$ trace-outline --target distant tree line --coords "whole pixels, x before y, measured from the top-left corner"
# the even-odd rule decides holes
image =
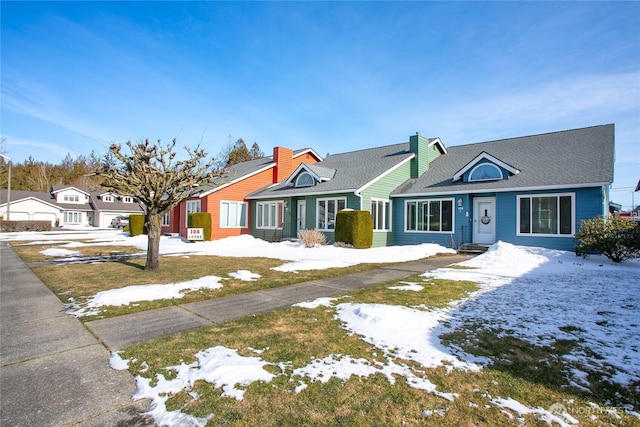
[[[45,192],[50,190],[51,185],[66,185],[87,188],[98,188],[101,183],[101,178],[91,174],[102,165],[104,155],[100,155],[92,151],[89,156],[72,156],[69,152],[59,165],[36,160],[31,156],[22,163],[12,163],[12,181],[11,186],[13,190],[23,190]],[[264,154],[255,141],[249,150],[243,139],[239,138],[235,143],[230,143],[225,146],[215,161],[215,166],[219,171],[230,166],[244,161],[262,158]],[[6,188],[8,180],[8,170],[6,161],[0,157],[0,188]]]
[[[51,185],[68,185],[87,188],[92,188],[98,186],[100,179],[94,176],[87,176],[99,166],[100,159],[98,155],[93,152],[87,157],[81,156],[74,157],[69,153],[59,165],[36,160],[31,156],[22,163],[13,163],[11,187],[15,190],[23,190],[45,192],[50,190]],[[8,170],[5,159],[0,158],[0,188],[7,188],[8,178]]]

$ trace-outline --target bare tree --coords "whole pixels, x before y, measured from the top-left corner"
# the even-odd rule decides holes
[[[131,154],[123,154],[121,145],[113,144],[93,174],[103,178],[102,187],[107,190],[137,198],[145,207],[145,225],[148,235],[148,246],[145,270],[157,270],[159,266],[159,250],[162,217],[174,207],[190,197],[194,188],[211,182],[215,179],[224,177],[225,171],[214,168],[214,158],[206,162],[207,153],[199,147],[193,148],[185,147],[189,159],[176,161],[175,138],[170,144],[164,145],[158,140],[157,144],[150,144],[148,139],[142,142],[134,144],[128,140],[126,144]]]

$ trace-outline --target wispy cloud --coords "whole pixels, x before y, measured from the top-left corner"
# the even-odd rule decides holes
[[[27,139],[16,137],[9,135],[3,134],[2,137],[5,141],[5,148],[14,161],[19,162],[31,156],[36,160],[41,161],[48,158],[54,158],[53,163],[58,162],[69,154],[76,158],[80,153],[76,153],[70,146],[66,146],[58,143],[47,141]]]
[[[532,86],[527,89],[486,99],[474,100],[434,109],[431,105],[432,113],[427,115],[436,118],[438,123],[453,134],[461,137],[473,130],[484,129],[495,135],[500,134],[499,129],[510,123],[507,127],[512,129],[516,123],[527,124],[533,128],[559,123],[577,122],[585,120],[600,120],[596,124],[613,121],[613,116],[628,112],[640,112],[640,84],[637,73],[621,73],[615,74],[590,75],[551,82],[540,86]]]

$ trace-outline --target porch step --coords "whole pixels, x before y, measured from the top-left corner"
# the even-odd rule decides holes
[[[475,244],[462,244],[458,250],[458,253],[463,254],[467,254],[472,255],[477,254],[481,254],[486,252],[490,246],[491,245]]]

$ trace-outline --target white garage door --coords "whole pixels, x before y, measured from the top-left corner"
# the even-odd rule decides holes
[[[55,224],[56,216],[54,213],[48,212],[35,212],[33,216],[33,220],[42,221],[50,221],[53,225]]]

